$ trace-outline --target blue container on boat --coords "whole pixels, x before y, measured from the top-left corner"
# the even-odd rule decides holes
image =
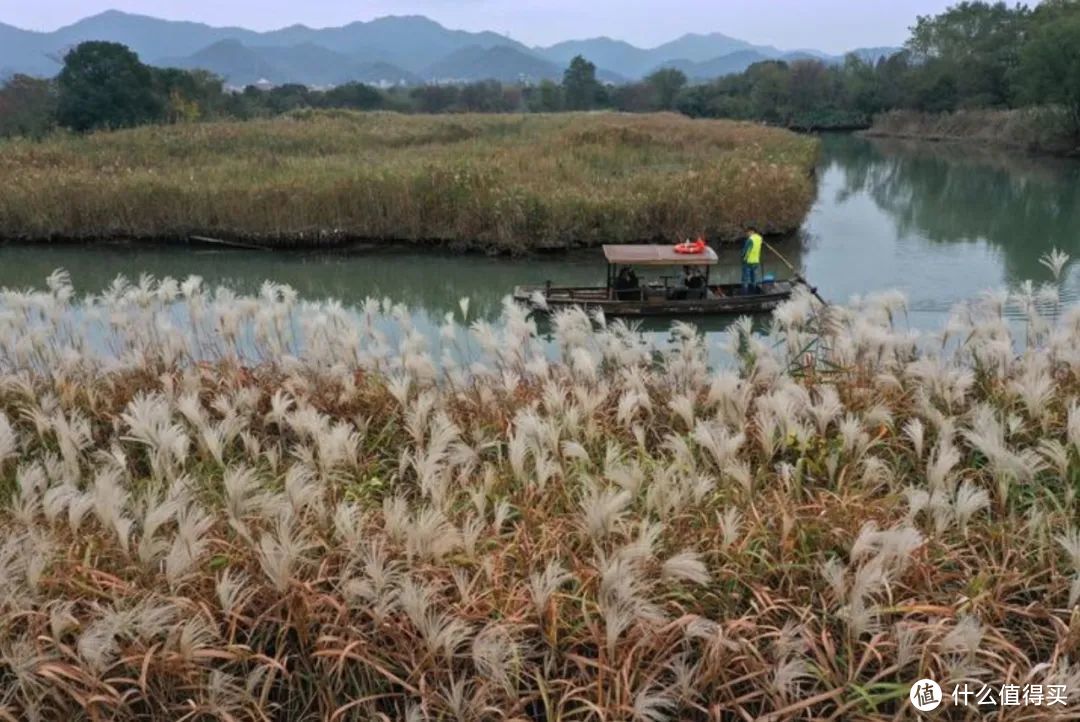
[[[773,273],[765,273],[763,277],[763,283],[771,283],[775,282],[775,277]]]

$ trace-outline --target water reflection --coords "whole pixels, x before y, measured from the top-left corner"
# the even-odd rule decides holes
[[[851,136],[826,136],[819,210],[828,209],[816,216],[818,229],[830,231],[836,222],[854,224],[864,242],[878,248],[882,261],[899,257],[904,268],[904,256],[913,256],[912,273],[918,274],[917,265],[947,285],[950,280],[966,290],[974,283],[1011,286],[1028,279],[1049,280],[1049,271],[1038,262],[1040,256],[1056,247],[1076,256],[1080,250],[1080,163],[990,150],[975,146],[895,140],[862,139]],[[951,267],[958,250],[970,265],[961,265],[956,275],[941,278],[933,268],[941,262]],[[897,273],[897,283],[917,289],[915,295],[930,298],[939,295],[912,278]],[[868,197],[893,227],[882,227],[880,219],[860,208],[860,200]],[[925,247],[927,242],[940,245],[937,249]],[[1072,284],[1066,289],[1075,296]]]

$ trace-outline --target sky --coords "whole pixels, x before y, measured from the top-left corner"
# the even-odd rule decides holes
[[[286,0],[0,0],[0,22],[31,30],[51,30],[108,9],[218,25],[236,25],[257,30],[274,29],[298,23],[314,27],[336,26],[387,15],[422,14],[454,29],[498,31],[530,45],[548,45],[559,41],[605,35],[650,48],[689,32],[719,32],[757,44],[773,45],[786,50],[810,48],[839,53],[858,47],[901,45],[917,15],[936,14],[956,0],[669,0],[642,2],[635,0],[413,0]]]

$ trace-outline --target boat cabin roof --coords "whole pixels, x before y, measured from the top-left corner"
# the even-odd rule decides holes
[[[702,253],[694,254],[684,254],[676,252],[672,245],[604,245],[603,250],[608,263],[616,265],[655,266],[706,266],[718,264],[718,257],[715,251],[710,247],[706,247]]]

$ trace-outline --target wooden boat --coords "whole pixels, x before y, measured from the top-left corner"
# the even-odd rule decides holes
[[[703,252],[690,255],[679,253],[672,246],[649,245],[606,245],[603,249],[607,263],[607,280],[605,286],[583,287],[535,286],[520,286],[514,289],[514,299],[539,312],[548,312],[573,306],[580,306],[587,310],[601,309],[609,317],[629,317],[727,315],[739,315],[770,312],[790,297],[795,286],[792,281],[766,278],[744,296],[740,284],[709,284],[709,269],[719,261],[714,249],[706,247]],[[618,288],[619,269],[624,267],[671,268],[697,267],[704,270],[704,278],[700,288],[688,288],[682,285],[678,276],[662,276],[659,282],[654,281],[634,288]]]

